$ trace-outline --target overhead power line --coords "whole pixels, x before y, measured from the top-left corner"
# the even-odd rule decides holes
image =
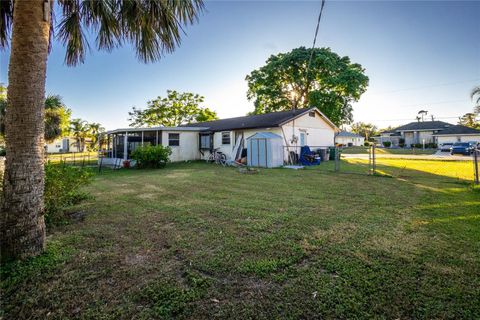
[[[452,82],[437,84],[422,86],[406,88],[394,90],[379,92],[373,92],[369,94],[372,95],[380,95],[394,93],[408,91],[420,90],[430,88],[446,86],[450,86],[460,84],[469,83],[479,81],[480,83],[480,78],[475,79],[465,80],[464,80]]]
[[[307,66],[307,76],[309,71],[309,70],[312,58],[313,58],[313,50],[315,47],[319,29],[321,19],[325,3],[325,0],[322,0],[321,5],[321,6],[317,22],[314,38],[311,52]]]

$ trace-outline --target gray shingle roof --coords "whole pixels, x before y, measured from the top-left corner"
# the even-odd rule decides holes
[[[345,131],[342,131],[340,132],[335,136],[340,137],[354,137],[361,138],[363,137],[359,135],[354,133]]]
[[[212,131],[226,131],[240,129],[250,129],[261,128],[276,127],[298,116],[308,112],[313,109],[300,109],[280,112],[276,112],[258,115],[254,115],[239,117],[204,122],[182,125],[186,127],[208,127]]]
[[[454,125],[441,121],[424,121],[420,122],[412,122],[402,126],[396,128],[390,131],[401,131],[420,130],[426,130],[443,129]]]
[[[471,134],[476,134],[480,135],[480,130],[468,127],[461,125],[451,125],[451,126],[442,130],[435,134],[436,135],[452,135]]]

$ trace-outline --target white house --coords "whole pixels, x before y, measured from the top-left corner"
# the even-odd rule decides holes
[[[46,143],[45,144],[45,151],[48,153],[60,153],[77,152],[81,152],[81,149],[77,142],[77,140],[73,137],[60,137],[50,142]],[[88,138],[85,140],[85,144],[89,144],[92,140]]]
[[[210,153],[214,150],[224,153],[228,159],[236,160],[246,147],[246,139],[259,132],[269,132],[277,134],[283,138],[283,147],[286,155],[292,152],[298,153],[301,146],[309,145],[312,149],[319,148],[326,148],[334,145],[335,134],[340,131],[327,117],[316,108],[304,109],[240,117],[190,124],[174,127],[130,128],[107,131],[107,158],[102,159],[107,163],[118,163],[129,158],[130,153],[137,147],[145,144],[170,146],[172,150],[170,160],[174,162],[181,161],[207,159]]]
[[[349,146],[363,146],[364,144],[365,139],[364,137],[354,133],[345,131],[341,131],[335,135],[335,143],[336,145]]]

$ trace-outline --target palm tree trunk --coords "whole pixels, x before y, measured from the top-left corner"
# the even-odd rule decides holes
[[[44,199],[44,105],[46,69],[48,55],[50,19],[49,14],[44,20],[44,0],[16,0],[14,4],[13,31],[8,78],[9,78],[6,119],[6,159],[4,181],[4,193],[3,206],[0,218],[1,224],[1,257],[3,261],[11,259],[24,258],[42,253],[45,246]]]

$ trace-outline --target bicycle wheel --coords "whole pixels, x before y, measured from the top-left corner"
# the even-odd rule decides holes
[[[221,153],[220,152],[218,159],[219,157],[219,163],[223,165],[224,166],[226,166],[226,161],[227,159],[225,154]]]

